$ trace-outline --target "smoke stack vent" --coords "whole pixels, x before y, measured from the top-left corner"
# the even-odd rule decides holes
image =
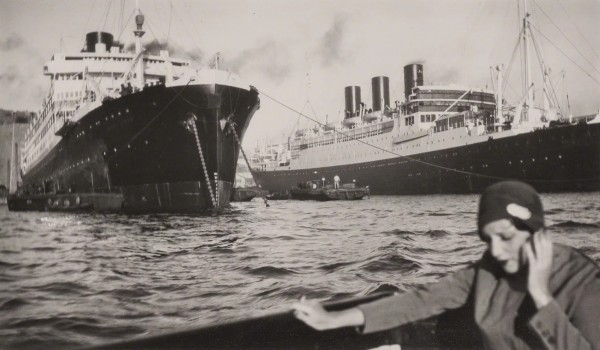
[[[390,106],[389,82],[389,78],[385,76],[372,77],[372,87],[373,109],[375,111],[383,111],[385,108],[385,106]]]
[[[346,86],[345,89],[345,109],[346,111],[344,119],[351,118],[357,116],[360,110],[361,98],[361,90],[359,86]]]
[[[409,64],[404,67],[404,78],[405,98],[408,102],[409,95],[412,93],[412,89],[417,86],[422,86],[424,81],[423,74],[423,64]]]

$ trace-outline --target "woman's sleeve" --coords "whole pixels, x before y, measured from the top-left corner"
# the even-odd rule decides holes
[[[589,349],[600,350],[600,278],[596,278],[593,282],[586,287],[579,300],[572,317],[570,319],[561,308],[556,301],[553,301],[539,310],[530,321],[530,325],[538,334],[549,349]]]
[[[364,327],[358,331],[362,333],[370,333],[388,329],[439,314],[446,310],[458,308],[466,303],[475,277],[475,267],[472,266],[445,277],[434,283],[419,287],[414,290],[404,293],[395,295],[369,303],[357,306],[363,313],[365,320]]]

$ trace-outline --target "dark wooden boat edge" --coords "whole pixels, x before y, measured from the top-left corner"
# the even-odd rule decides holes
[[[480,344],[471,325],[460,321],[465,310],[460,309],[438,316],[381,332],[363,335],[353,327],[322,331],[314,330],[296,318],[290,310],[267,315],[163,334],[154,335],[93,346],[85,349],[186,349],[190,348],[203,349],[370,349],[385,345],[400,345],[402,349],[439,349],[458,348],[462,349],[479,348]],[[394,292],[385,291],[323,304],[327,310],[340,310],[367,303],[390,295]]]

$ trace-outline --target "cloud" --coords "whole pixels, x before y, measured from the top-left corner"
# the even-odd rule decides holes
[[[464,77],[464,73],[455,68],[444,67],[438,68],[433,68],[433,66],[431,70],[432,72],[430,80],[435,79],[435,82],[443,84],[451,84],[460,83],[465,80]]]
[[[12,64],[0,69],[0,84],[8,91],[13,92],[0,101],[1,107],[11,109],[35,109],[40,105],[43,97],[45,95],[48,83],[45,81],[44,76],[40,73],[40,69],[30,69]],[[24,58],[20,62],[28,65],[25,67],[32,67],[39,68],[41,65],[33,60],[28,60]]]
[[[257,72],[276,82],[281,82],[290,75],[291,69],[291,61],[288,49],[285,45],[281,45],[275,41],[271,40],[252,48],[244,50],[237,55],[230,59],[226,59],[225,64],[227,68],[241,75],[246,76],[251,72]]]
[[[5,65],[0,65],[0,84],[9,93],[0,98],[0,107],[11,109],[33,109],[38,108],[48,86],[47,77],[43,76],[41,68],[44,63],[44,59],[35,51],[31,49],[19,34],[12,33],[7,37],[0,40],[0,52],[2,52],[2,60]]]
[[[154,55],[159,55],[160,50],[168,50],[171,57],[175,57],[182,58],[187,58],[194,62],[202,62],[206,59],[206,55],[201,49],[197,48],[187,50],[178,45],[174,43],[170,43],[166,45],[162,44],[155,39],[154,41],[143,43],[143,46],[147,53]],[[135,51],[135,43],[129,43],[125,48],[126,51],[131,52]]]
[[[195,62],[202,62],[206,59],[206,55],[205,52],[198,48],[193,49],[189,50],[184,50],[180,48],[176,49],[173,49],[169,51],[176,57],[180,54],[189,57],[189,59]]]
[[[4,86],[6,86],[6,84],[11,84],[16,81],[19,77],[18,67],[14,65],[9,65],[6,69],[0,72],[0,83]]]
[[[317,52],[320,56],[322,64],[327,67],[331,66],[334,64],[343,60],[345,56],[343,48],[343,42],[345,35],[347,20],[339,16],[336,17],[332,26],[325,33],[318,44]]]
[[[24,45],[24,41],[22,37],[19,35],[13,32],[14,33],[10,33],[8,37],[1,40],[0,41],[0,51],[8,51],[20,48]]]

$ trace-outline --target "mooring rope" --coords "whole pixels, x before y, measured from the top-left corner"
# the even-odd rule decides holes
[[[246,155],[244,151],[241,143],[239,139],[233,123],[234,122],[230,121],[228,123],[231,130],[232,130],[234,137],[240,148],[240,150],[242,154],[250,173],[253,178],[254,182],[258,185],[258,183],[256,179]],[[261,188],[260,194],[264,202],[266,207],[269,207],[268,201],[265,194],[264,193]]]

